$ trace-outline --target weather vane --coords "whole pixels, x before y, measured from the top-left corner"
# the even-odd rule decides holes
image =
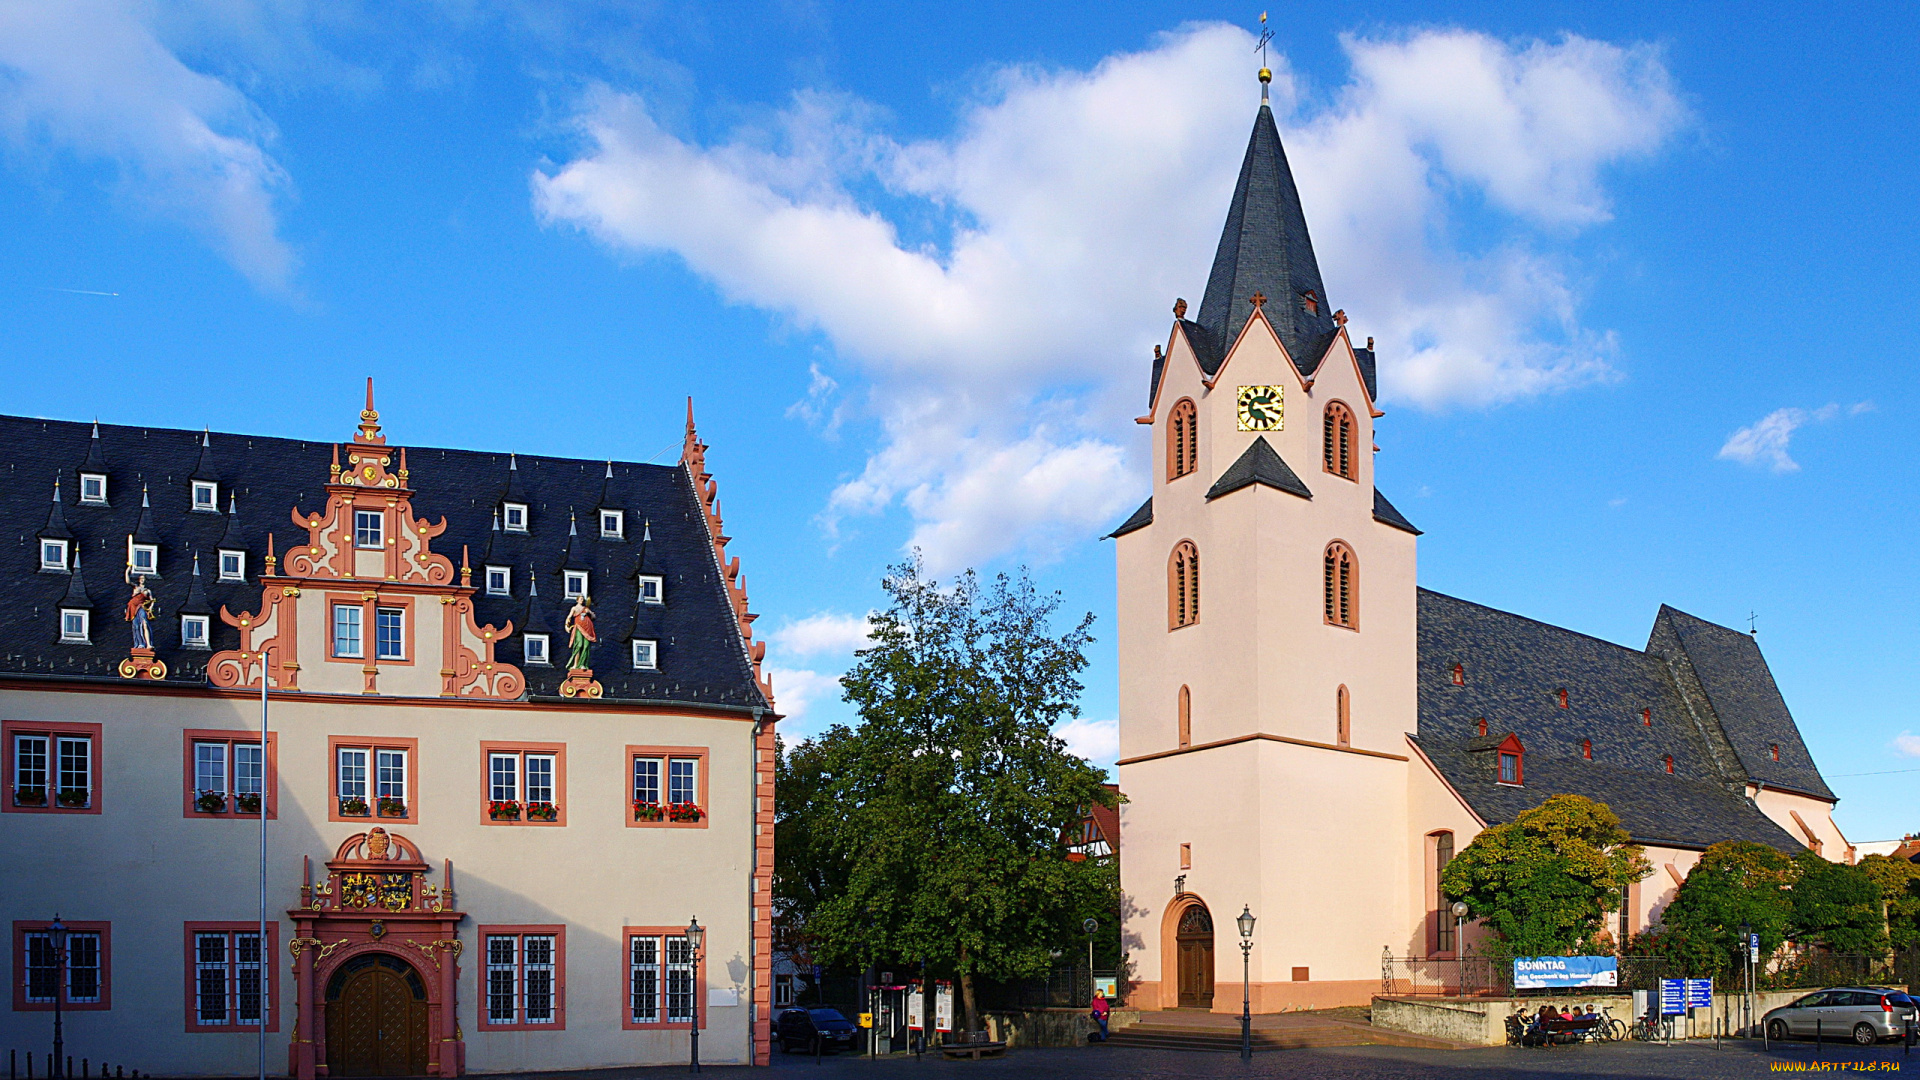
[[[1260,16],[1260,35],[1256,48],[1261,56],[1261,66],[1258,77],[1262,87],[1262,103],[1268,103],[1268,87],[1271,81],[1272,74],[1268,65],[1267,47],[1274,34],[1267,24],[1269,15],[1263,11]]]
[[[1750,636],[1757,636],[1757,621],[1755,613],[1751,609],[1749,614],[1750,630]]]

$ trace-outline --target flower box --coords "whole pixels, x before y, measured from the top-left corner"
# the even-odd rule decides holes
[[[58,792],[56,799],[59,806],[67,808],[83,808],[87,806],[90,800],[90,793],[84,789],[63,789]]]
[[[700,821],[704,815],[703,811],[697,804],[689,803],[676,803],[669,805],[666,815],[669,821],[690,823]]]
[[[227,798],[224,792],[209,790],[197,790],[195,796],[194,805],[197,812],[207,814],[224,813],[227,809]]]
[[[552,822],[557,821],[558,809],[556,804],[549,802],[531,802],[526,805],[526,816],[528,821],[539,821]]]
[[[369,804],[363,797],[342,797],[339,801],[339,813],[343,816],[369,816],[370,812]]]
[[[257,814],[261,812],[262,802],[262,795],[257,792],[244,792],[236,795],[235,799],[237,812],[245,814]]]
[[[14,801],[17,806],[26,806],[43,807],[47,805],[47,793],[45,788],[37,786],[31,787],[23,786],[15,788],[14,795]]]
[[[402,818],[406,816],[406,806],[403,800],[384,797],[378,799],[377,807],[379,816],[389,818]]]
[[[489,802],[488,807],[489,818],[496,821],[515,821],[520,819],[521,811],[521,806],[518,801],[510,800],[497,800]]]
[[[664,820],[665,810],[657,803],[636,801],[633,806],[635,820],[648,822]]]

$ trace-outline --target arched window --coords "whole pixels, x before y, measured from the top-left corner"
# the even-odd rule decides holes
[[[1168,479],[1172,481],[1195,471],[1197,467],[1197,410],[1193,400],[1184,397],[1172,407],[1168,429],[1167,459]]]
[[[1323,470],[1349,480],[1357,480],[1358,474],[1355,446],[1356,425],[1352,411],[1340,401],[1333,401],[1326,406],[1323,419]]]
[[[1343,543],[1336,541],[1326,548],[1324,556],[1324,620],[1328,624],[1357,630],[1357,561],[1352,551]]]
[[[1341,747],[1351,746],[1351,721],[1350,692],[1344,684],[1338,687],[1336,698],[1337,718],[1337,745]]]
[[[1189,688],[1184,685],[1180,689],[1178,695],[1178,747],[1185,748],[1191,745],[1191,696]]]
[[[1190,541],[1183,541],[1175,546],[1169,564],[1169,616],[1170,628],[1185,627],[1198,621],[1200,605],[1200,568],[1197,547]]]
[[[1454,951],[1456,923],[1450,909],[1450,904],[1441,884],[1442,874],[1454,856],[1454,834],[1448,831],[1433,833],[1434,898],[1435,908],[1434,922],[1436,930],[1436,952],[1447,953]]]

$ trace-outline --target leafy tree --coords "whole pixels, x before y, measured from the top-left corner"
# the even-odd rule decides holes
[[[1902,950],[1920,946],[1920,865],[1883,855],[1869,855],[1861,860],[1860,867],[1878,886],[1885,909],[1885,919],[1891,947]]]
[[[1880,887],[1864,868],[1831,861],[1808,849],[1795,856],[1798,875],[1792,890],[1792,914],[1788,934],[1796,942],[1821,946],[1841,954],[1883,955],[1888,947]]]
[[[1799,872],[1795,863],[1785,854],[1765,844],[1728,840],[1707,848],[1662,914],[1658,928],[1637,940],[1641,948],[1672,961],[1685,973],[1704,976],[1734,967],[1747,947],[1740,935],[1743,925],[1760,936],[1762,955],[1770,955],[1786,940],[1793,909],[1793,884]]]
[[[1609,912],[1618,909],[1624,887],[1648,875],[1651,866],[1607,805],[1576,795],[1555,795],[1506,824],[1484,830],[1448,864],[1442,875],[1442,887],[1449,898],[1466,902],[1471,917],[1488,925],[1512,955],[1557,955],[1597,948]]]
[[[1083,939],[1079,923],[1089,915],[1107,923],[1118,906],[1118,881],[1111,863],[1068,861],[1063,836],[1091,805],[1116,803],[1100,769],[1071,754],[1050,729],[1075,713],[1092,615],[1056,637],[1050,625],[1060,597],[1038,594],[1027,575],[997,577],[985,589],[971,571],[946,588],[926,577],[917,559],[891,568],[884,584],[891,606],[873,620],[871,645],[842,680],[844,698],[859,708],[858,727],[838,726],[788,752],[784,775],[796,784],[783,808],[776,848],[793,843],[779,864],[778,896],[790,903],[815,961],[827,963],[920,962],[959,979],[963,1021],[976,1016],[973,979],[1033,977],[1050,967],[1053,952]]]

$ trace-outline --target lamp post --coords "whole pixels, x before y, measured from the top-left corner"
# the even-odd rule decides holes
[[[62,1000],[66,991],[66,965],[65,952],[68,934],[68,929],[57,914],[48,928],[54,951],[54,976],[53,1011],[54,1017],[53,1040],[53,1067],[48,1070],[50,1077],[64,1076],[64,1049],[62,1019]]]
[[[1250,961],[1251,941],[1256,919],[1250,912],[1250,906],[1243,904],[1243,913],[1236,919],[1241,939],[1240,945],[1243,955],[1243,1003],[1241,1053],[1242,1060],[1250,1063],[1252,1059],[1250,999]]]
[[[704,939],[705,929],[698,924],[697,917],[690,921],[685,933],[692,970],[689,981],[692,988],[691,1062],[690,1072],[700,1073],[698,1044],[700,1021],[700,973],[699,958]]]
[[[1457,901],[1449,908],[1456,921],[1456,932],[1454,942],[1454,948],[1459,985],[1458,992],[1462,994],[1466,993],[1467,970],[1466,965],[1466,946],[1464,940],[1464,920],[1468,912],[1468,906],[1462,901]]]

